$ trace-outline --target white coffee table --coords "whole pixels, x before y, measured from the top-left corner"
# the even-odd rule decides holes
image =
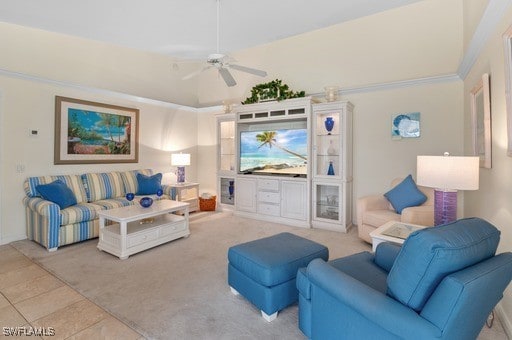
[[[98,249],[108,252],[122,259],[126,259],[133,254],[182,237],[186,237],[190,235],[189,226],[189,203],[164,199],[155,201],[150,207],[146,208],[141,207],[137,202],[135,205],[107,210],[98,212],[100,225]],[[106,220],[117,222],[110,225],[106,225]],[[172,212],[182,211],[184,215],[177,215]]]
[[[406,238],[413,232],[420,229],[426,228],[426,226],[404,223],[396,221],[391,221],[384,224],[370,233],[372,240],[372,249],[374,253],[378,244],[384,242],[391,242],[397,244],[403,244]]]

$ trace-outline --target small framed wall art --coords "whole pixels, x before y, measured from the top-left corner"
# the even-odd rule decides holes
[[[415,112],[411,113],[407,113],[393,114],[391,124],[392,122],[392,127],[391,131],[392,139],[412,138],[416,138],[420,137],[420,112]]]
[[[473,155],[480,157],[480,167],[487,168],[491,168],[492,164],[491,153],[491,114],[490,95],[489,74],[485,73],[478,82],[476,86],[470,92],[471,103],[472,123],[473,145]]]
[[[55,128],[54,151],[54,164],[83,164],[106,163],[138,163],[138,128],[139,110],[137,109],[99,103],[77,99],[55,96]]]

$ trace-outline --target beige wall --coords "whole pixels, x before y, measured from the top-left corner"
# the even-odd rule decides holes
[[[350,100],[355,105],[354,119],[354,200],[365,195],[383,193],[388,190],[392,179],[399,177],[404,177],[411,173],[416,179],[416,155],[440,155],[447,151],[454,155],[462,155],[463,146],[462,139],[463,132],[462,117],[462,81],[455,81],[447,83],[411,86],[411,87],[348,95],[345,99]],[[398,140],[391,140],[391,114],[405,113],[421,112],[421,136],[417,138],[411,138]]]
[[[480,169],[480,190],[465,193],[465,211],[467,216],[477,216],[487,219],[501,230],[501,241],[499,247],[499,252],[512,251],[512,230],[511,226],[512,216],[512,158],[506,156],[507,146],[507,123],[505,89],[505,74],[504,51],[502,36],[512,22],[512,9],[509,9],[505,14],[475,63],[464,82],[464,147],[466,154],[471,154],[472,150],[471,144],[472,140],[471,125],[470,100],[469,92],[477,83],[483,73],[490,73],[491,100],[492,140],[492,169]],[[509,331],[512,332],[512,288],[509,286],[500,305],[504,313],[500,314]]]
[[[320,93],[327,85],[339,85],[341,89],[395,81],[421,78],[455,73],[462,56],[462,0],[429,0],[307,33],[238,52],[233,55],[241,64],[266,70],[269,74],[265,79],[235,71],[232,73],[241,85],[228,89],[214,70],[201,74],[198,86],[198,97],[199,105],[206,106],[224,99],[229,99],[238,102],[248,97],[253,84],[265,82],[278,78],[289,84],[293,90],[304,90],[308,93]]]
[[[170,157],[171,151],[190,151],[193,162],[197,157],[197,113],[172,108],[165,104],[160,105],[151,105],[110,95],[92,94],[86,91],[24,79],[0,76],[0,154],[1,160],[0,175],[0,244],[26,237],[25,219],[22,201],[24,194],[22,187],[25,177],[58,174],[78,174],[86,172],[96,172],[145,168],[151,168],[159,172],[171,172]],[[140,109],[139,150],[139,163],[100,165],[53,165],[54,107],[55,95],[82,99]],[[196,165],[187,167],[187,179],[197,180]],[[40,134],[36,137],[29,137],[28,129],[37,129]],[[25,172],[17,173],[16,168],[19,164],[25,166]]]
[[[196,97],[197,79],[182,81],[180,77],[196,65],[183,64],[180,72],[173,71],[173,59],[159,54],[149,53],[95,41],[0,22],[0,45],[2,49],[0,61],[0,69],[39,77],[97,88],[110,90],[173,103],[191,106],[196,106],[197,101]]]

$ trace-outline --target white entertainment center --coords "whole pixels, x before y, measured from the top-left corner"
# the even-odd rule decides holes
[[[237,108],[235,113],[219,116],[218,121],[218,188],[222,206],[232,208],[236,215],[302,227],[315,227],[345,232],[351,227],[352,215],[352,120],[353,105],[347,101],[315,103],[311,97],[244,105]],[[294,138],[299,141],[295,145],[297,150],[287,149],[280,144]],[[287,157],[272,163],[275,158],[268,156],[271,152],[286,153]],[[255,163],[253,167],[246,165]]]

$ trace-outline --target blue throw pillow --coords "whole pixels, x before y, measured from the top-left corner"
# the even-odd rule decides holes
[[[161,189],[162,174],[160,173],[150,176],[142,175],[144,174],[137,173],[138,190],[137,195],[147,195],[156,194],[159,189]]]
[[[71,189],[61,180],[57,180],[53,182],[48,184],[37,185],[36,188],[37,191],[44,199],[58,204],[61,209],[64,209],[70,206],[78,204],[75,196]]]
[[[384,195],[390,202],[397,213],[400,214],[404,208],[421,205],[428,199],[417,187],[411,175],[408,175],[402,182],[386,193]]]

